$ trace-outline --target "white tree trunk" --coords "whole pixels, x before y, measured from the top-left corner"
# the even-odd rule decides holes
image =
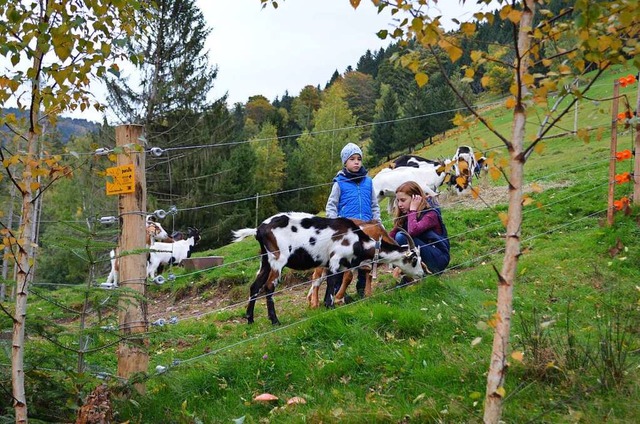
[[[22,219],[17,238],[19,245],[17,255],[16,302],[12,341],[12,386],[14,401],[15,423],[28,423],[24,378],[24,341],[29,283],[33,275],[32,270],[34,257],[33,252],[35,248],[33,244],[34,238],[31,221],[33,216],[32,192],[31,185],[33,181],[31,163],[36,157],[36,149],[38,142],[38,135],[34,132],[30,132],[28,139],[28,158],[23,178],[24,186],[22,194],[22,208],[21,213]]]
[[[523,0],[523,11],[519,26],[516,77],[520,88],[514,113],[511,144],[509,148],[510,162],[509,185],[509,200],[508,219],[506,233],[505,252],[502,269],[499,276],[496,322],[490,365],[487,381],[484,416],[484,423],[498,423],[502,414],[502,401],[505,393],[504,386],[506,377],[513,297],[513,290],[520,251],[520,237],[522,218],[522,189],[525,159],[523,153],[523,147],[525,134],[526,114],[525,107],[522,101],[526,88],[522,82],[522,75],[528,71],[530,41],[529,34],[533,20],[534,8],[534,0]]]

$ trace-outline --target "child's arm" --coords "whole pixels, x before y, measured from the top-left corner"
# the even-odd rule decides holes
[[[340,188],[338,183],[334,181],[331,192],[326,205],[325,209],[327,218],[338,218],[338,205],[340,197]]]
[[[418,215],[418,212],[409,212],[407,215],[407,230],[409,234],[413,237],[418,236],[424,232],[428,230],[433,229],[440,233],[441,233],[438,217],[436,211],[430,210],[424,214],[420,220],[417,219]]]
[[[372,191],[371,205],[372,213],[372,219],[375,221],[382,222],[381,219],[380,208],[375,191],[373,189]]]

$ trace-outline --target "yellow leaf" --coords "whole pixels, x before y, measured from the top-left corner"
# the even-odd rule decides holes
[[[463,116],[460,114],[458,113],[457,112],[452,121],[455,126],[464,126],[465,124],[465,120]]]
[[[501,20],[505,21],[508,17],[508,16],[512,9],[511,6],[507,5],[501,9],[499,13]]]
[[[520,351],[514,351],[513,353],[512,351],[511,357],[515,360],[522,363],[523,361],[523,353]]]
[[[470,56],[472,61],[472,62],[476,62],[483,58],[483,53],[484,52],[475,50],[473,51],[472,51]]]
[[[516,100],[514,97],[510,97],[506,100],[505,105],[508,109],[511,109],[515,107],[516,105]]]
[[[462,56],[463,52],[459,47],[444,39],[441,39],[438,43],[439,46],[446,51],[451,61],[451,62],[455,62]]]
[[[467,36],[470,36],[474,34],[476,30],[476,25],[473,23],[465,23],[461,24],[460,29],[463,34]]]
[[[503,398],[506,396],[506,391],[504,387],[502,386],[496,390],[496,394],[497,394]]]
[[[564,65],[564,64],[559,66],[558,70],[561,74],[566,75],[571,74],[571,69],[568,65]]]
[[[526,195],[523,195],[522,205],[525,206],[527,206],[531,204],[534,200],[529,196],[525,194]]]
[[[514,9],[510,11],[508,15],[508,20],[509,20],[515,24],[518,24],[521,18],[522,14],[522,12]]]
[[[489,85],[491,81],[490,77],[485,75],[481,79],[481,83],[482,87],[486,87],[485,88]]]
[[[524,74],[522,78],[523,83],[527,85],[530,85],[534,83],[534,76],[530,74],[526,73],[528,74]]]
[[[585,143],[589,143],[590,139],[590,135],[588,129],[582,128],[577,131],[577,136]]]
[[[507,213],[503,212],[501,212],[498,214],[501,221],[503,225],[503,226],[507,227],[508,221],[508,217]]]
[[[533,192],[539,193],[543,192],[543,187],[538,184],[534,182],[530,186]]]
[[[475,74],[474,70],[470,68],[467,68],[465,71],[465,78],[473,78]]]
[[[539,154],[543,153],[546,148],[546,145],[543,143],[539,142],[539,144],[538,142],[534,148],[534,151]]]
[[[31,191],[33,192],[37,190],[40,186],[40,183],[36,182],[32,182],[30,185]]]
[[[474,199],[478,199],[479,195],[479,188],[477,187],[472,187],[471,190],[472,198]]]
[[[421,72],[415,75],[415,79],[419,87],[421,87],[425,85],[428,82],[429,78],[427,75]]]
[[[407,66],[412,72],[417,73],[420,67],[420,62],[417,60],[412,60]]]
[[[502,175],[500,171],[497,167],[490,167],[489,170],[489,174],[491,178],[493,181],[497,181]]]

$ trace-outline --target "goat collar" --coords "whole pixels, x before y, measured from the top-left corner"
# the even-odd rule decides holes
[[[380,247],[381,243],[379,238],[375,243],[375,248],[371,274],[373,280],[377,280],[377,266],[379,259],[379,257]]]

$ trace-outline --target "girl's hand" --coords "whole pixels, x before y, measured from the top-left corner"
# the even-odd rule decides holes
[[[410,211],[417,211],[420,204],[422,200],[422,197],[419,195],[413,195],[410,204]]]

